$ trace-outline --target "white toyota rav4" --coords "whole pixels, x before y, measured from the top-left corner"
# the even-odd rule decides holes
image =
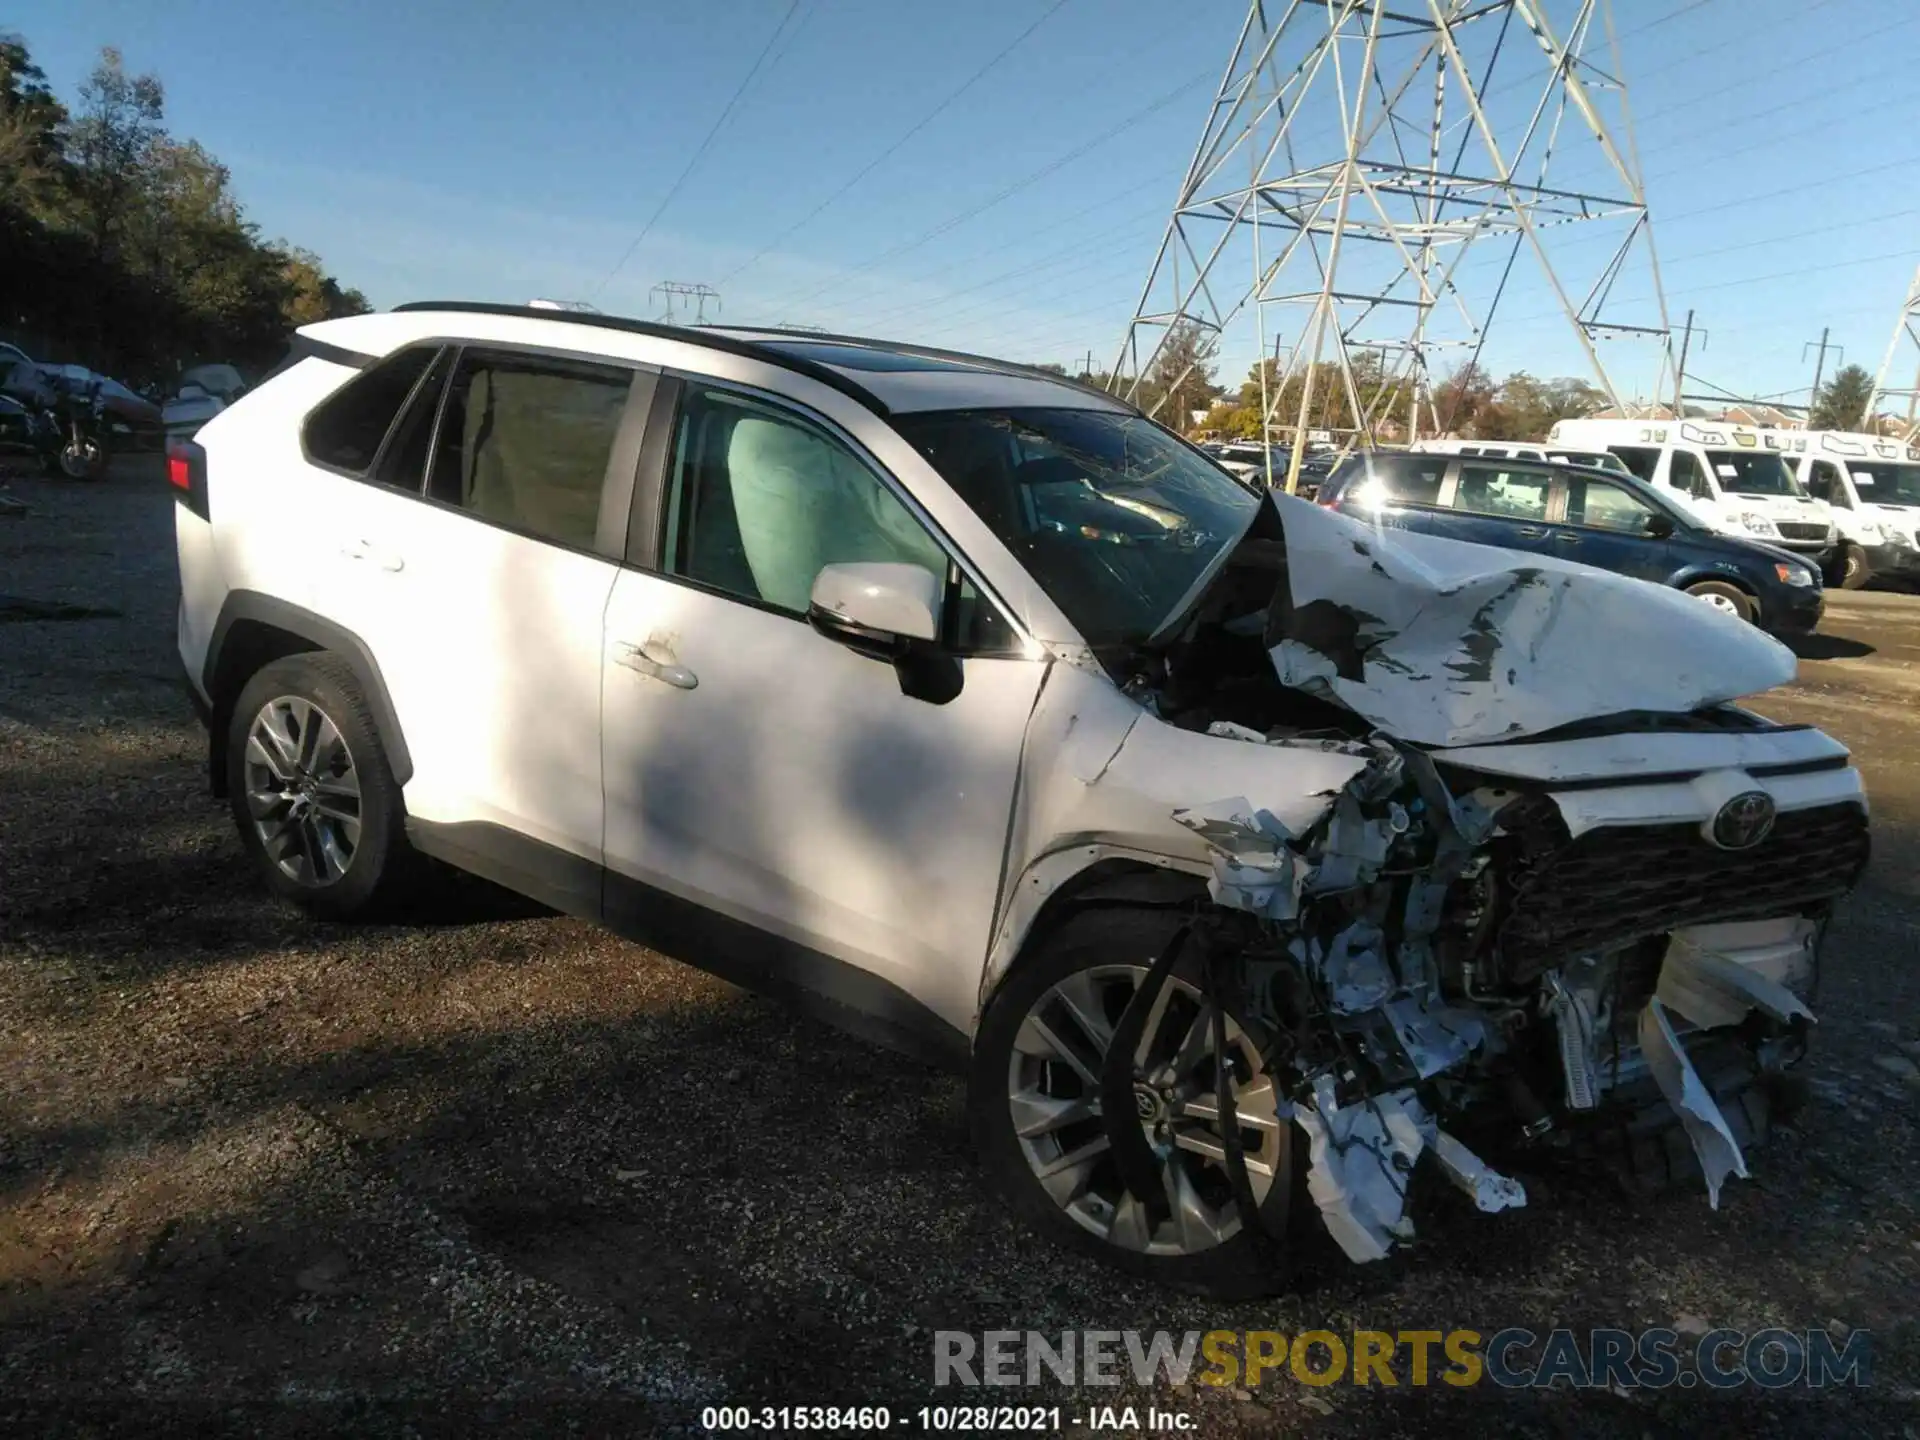
[[[966,1067],[978,1146],[997,1186],[1032,1223],[1146,1274],[1227,1295],[1274,1287],[1311,1222],[1362,1261],[1411,1239],[1407,1184],[1422,1153],[1487,1211],[1525,1203],[1524,1187],[1475,1153],[1566,1152],[1654,1178],[1739,1174],[1806,1043],[1807,1005],[1830,912],[1867,863],[1867,805],[1845,749],[1816,729],[1772,723],[1729,702],[1792,678],[1792,655],[1762,634],[1668,589],[1553,560],[1393,531],[1245,486],[1119,400],[1039,371],[919,347],[768,331],[684,329],[534,308],[442,303],[308,326],[283,369],[170,452],[182,587],[177,643],[211,739],[211,775],[268,885],[326,917],[375,914],[432,856],[909,1050]]]

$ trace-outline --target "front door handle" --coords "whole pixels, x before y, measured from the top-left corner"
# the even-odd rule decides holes
[[[647,653],[647,647],[618,642],[616,646],[616,663],[647,677],[657,679],[677,688],[687,690],[695,689],[698,683],[697,676],[688,668],[675,662],[669,653],[664,659]]]
[[[341,553],[348,559],[369,561],[384,571],[396,573],[403,570],[405,565],[404,558],[395,553],[372,545],[364,540],[353,540],[342,546]]]
[[[1580,537],[1576,534],[1568,532],[1556,532],[1554,537],[1557,542],[1568,544],[1580,544]]]
[[[1539,527],[1528,526],[1518,528],[1515,533],[1519,538],[1530,539],[1536,539],[1543,538],[1547,532]]]

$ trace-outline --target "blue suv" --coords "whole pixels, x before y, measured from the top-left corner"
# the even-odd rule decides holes
[[[1319,488],[1318,503],[1367,521],[1467,541],[1551,556],[1678,588],[1776,634],[1804,634],[1815,630],[1824,606],[1818,571],[1790,552],[1714,532],[1643,482],[1615,471],[1565,464],[1432,453],[1360,452],[1348,458]]]

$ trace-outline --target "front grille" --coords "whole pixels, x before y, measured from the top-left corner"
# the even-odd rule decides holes
[[[1494,930],[1502,972],[1517,983],[1578,955],[1608,949],[1685,926],[1787,914],[1845,893],[1858,880],[1870,853],[1865,808],[1850,802],[1781,814],[1766,841],[1746,851],[1721,851],[1702,837],[1698,824],[1600,828],[1571,840],[1556,806],[1544,796],[1517,803],[1502,814],[1506,853],[1496,861],[1506,894]]]
[[[1829,533],[1829,527],[1816,523],[1781,521],[1776,523],[1776,527],[1783,539],[1807,541],[1825,540]]]

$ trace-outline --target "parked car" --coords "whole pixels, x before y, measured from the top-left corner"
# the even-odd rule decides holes
[[[1120,399],[1049,373],[923,347],[790,332],[678,327],[509,306],[438,303],[307,326],[293,361],[170,451],[181,587],[178,652],[210,738],[210,773],[262,882],[320,916],[353,920],[401,897],[427,854],[968,1074],[971,1125],[988,1173],[1014,1209],[1044,1231],[1142,1274],[1226,1295],[1281,1285],[1302,1225],[1321,1224],[1354,1260],[1379,1259],[1410,1236],[1406,1177],[1424,1154],[1484,1212],[1525,1203],[1524,1187],[1468,1150],[1460,1130],[1552,1151],[1620,1145],[1623,1166],[1692,1155],[1712,1197],[1765,1134],[1774,1074],[1801,1058],[1826,917],[1866,863],[1865,797],[1842,744],[1806,726],[1775,725],[1730,703],[1793,678],[1785,647],[1678,592],[1563,561],[1390,529],[1242,484]]]
[[[1291,452],[1286,446],[1274,446],[1269,450],[1256,443],[1231,441],[1207,447],[1209,452],[1223,468],[1240,478],[1263,485],[1267,483],[1270,462],[1273,485],[1283,488],[1291,461]],[[1302,460],[1297,492],[1310,498],[1320,481],[1331,469],[1334,454],[1329,447],[1311,446]]]
[[[1814,563],[1829,582],[1841,578],[1845,557],[1841,534],[1829,505],[1804,493],[1773,431],[1712,421],[1647,422],[1624,419],[1570,419],[1557,422],[1549,429],[1549,446],[1606,449],[1622,460],[1636,477],[1657,488],[1715,531],[1788,549]]]
[[[1677,589],[1772,633],[1789,635],[1813,632],[1823,611],[1823,589],[1817,568],[1784,549],[1722,535],[1637,478],[1605,469],[1438,453],[1361,453],[1351,457],[1322,489],[1320,503],[1375,523],[1570,560]]]

